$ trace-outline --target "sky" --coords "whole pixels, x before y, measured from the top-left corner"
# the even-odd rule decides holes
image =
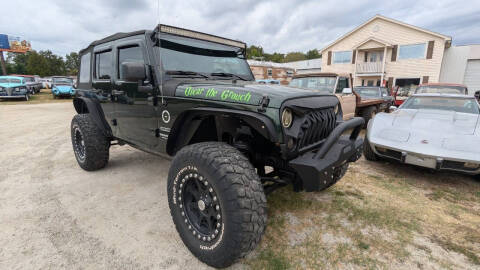
[[[480,44],[480,0],[465,0],[449,1],[437,0],[431,1],[405,0],[401,1],[389,0],[350,1],[288,0],[212,0],[208,1],[200,0],[115,0],[19,0],[13,1],[1,0],[2,15],[9,14],[13,16],[0,16],[0,33],[24,37],[30,41],[34,50],[50,50],[59,55],[64,55],[73,51],[77,52],[93,41],[117,32],[125,32],[143,29],[153,29],[158,22],[243,41],[250,45],[258,45],[263,47],[265,52],[285,52],[300,51],[305,52],[313,48],[320,49],[375,15],[379,14],[452,37],[454,45]]]

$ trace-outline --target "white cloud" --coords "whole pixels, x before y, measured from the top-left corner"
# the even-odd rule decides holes
[[[387,1],[371,0],[367,1],[267,0],[248,0],[240,1],[230,0],[196,1],[192,0],[176,1],[160,0],[160,17],[157,16],[157,0],[151,0],[88,0],[78,1],[66,0],[20,1],[3,1],[2,6],[3,14],[9,9],[12,16],[0,16],[0,33],[5,33],[23,36],[31,40],[34,49],[39,50],[51,49],[54,53],[63,55],[72,51],[78,51],[93,41],[114,33],[132,31],[140,29],[153,29],[159,20],[164,23],[245,41],[249,44],[261,45],[268,52],[306,51],[313,48],[321,48],[376,14],[380,14],[453,37],[454,44],[480,43],[480,3],[473,1],[412,1]]]

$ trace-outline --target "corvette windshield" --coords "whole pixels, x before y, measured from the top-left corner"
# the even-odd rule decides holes
[[[335,85],[336,79],[335,77],[307,77],[303,78],[293,78],[289,85],[295,87],[308,89],[327,92],[329,93],[333,93]]]
[[[421,97],[410,97],[401,107],[401,109],[424,109],[439,110],[452,111],[464,113],[479,114],[479,106],[475,98],[466,98],[444,97],[427,97],[423,96]]]
[[[184,72],[195,73],[199,73],[210,76],[215,79],[228,79],[233,78],[238,79],[238,77],[248,80],[253,80],[249,65],[243,56],[241,49],[235,47],[199,40],[169,35],[162,35],[160,54],[161,60],[164,69],[168,72],[174,73],[181,76],[193,75],[195,74],[187,74]]]
[[[53,81],[54,84],[58,85],[62,84],[60,85],[73,85],[73,79],[65,78],[54,78]]]

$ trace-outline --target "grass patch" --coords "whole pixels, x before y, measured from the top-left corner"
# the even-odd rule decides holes
[[[253,269],[283,270],[290,269],[290,264],[288,260],[284,255],[276,253],[272,250],[268,248],[263,250],[262,250],[258,256],[258,260],[257,260],[251,265]]]
[[[471,262],[477,265],[480,265],[480,258],[478,255],[467,248],[463,246],[461,246],[449,240],[444,240],[437,238],[433,238],[435,242],[442,246],[445,250],[452,251],[465,255]]]
[[[66,102],[70,102],[73,100],[70,98],[62,98],[54,99],[50,89],[42,89],[40,92],[29,96],[29,100],[27,101],[20,99],[0,99],[0,105],[8,105],[27,104],[32,104],[53,103]]]

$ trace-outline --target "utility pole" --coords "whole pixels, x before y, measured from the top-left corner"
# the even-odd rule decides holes
[[[7,75],[6,68],[6,67],[3,51],[0,51],[0,63],[3,75]]]

